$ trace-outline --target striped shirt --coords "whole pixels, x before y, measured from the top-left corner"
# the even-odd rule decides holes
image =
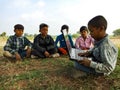
[[[31,42],[25,37],[24,36],[18,37],[15,35],[11,36],[10,36],[7,41],[4,47],[4,50],[7,51],[8,51],[12,54],[14,54],[14,53],[19,51],[20,50],[24,50],[26,46],[29,46],[31,49],[32,45]]]
[[[107,34],[103,39],[97,42],[96,42],[94,47],[91,51],[91,53],[93,56],[90,66],[91,67],[95,69],[96,71],[96,72],[100,73],[104,73],[106,75],[110,74],[115,68],[117,60],[118,52],[118,50],[109,39]]]

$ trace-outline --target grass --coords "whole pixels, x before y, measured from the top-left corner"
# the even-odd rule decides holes
[[[96,77],[92,75],[90,75],[84,78],[74,79],[70,77],[69,78],[70,71],[73,67],[73,62],[69,60],[67,56],[65,56],[58,58],[39,59],[25,59],[24,61],[18,62],[11,62],[2,56],[2,47],[0,47],[0,86],[0,90],[120,90],[120,48],[119,51],[119,55],[117,64],[116,68],[113,73],[112,72],[109,76],[101,77]]]

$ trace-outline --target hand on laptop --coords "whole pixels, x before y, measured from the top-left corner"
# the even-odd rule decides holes
[[[89,52],[88,51],[83,53],[78,53],[78,56],[86,57],[89,56]]]
[[[91,62],[92,61],[87,58],[82,59],[84,60],[79,60],[78,62],[83,65],[86,66],[88,66],[89,67]]]

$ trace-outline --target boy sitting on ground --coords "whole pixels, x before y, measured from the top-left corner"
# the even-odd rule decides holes
[[[8,58],[19,60],[21,60],[25,57],[30,57],[32,44],[31,43],[26,37],[22,36],[24,31],[24,26],[20,24],[16,24],[14,27],[14,29],[15,35],[10,36],[7,41],[4,47],[4,51],[3,56],[7,57]],[[24,48],[28,47],[27,48],[27,49]]]
[[[59,54],[57,52],[57,48],[56,50],[55,44],[53,38],[49,35],[48,34],[48,25],[44,23],[42,23],[41,25],[40,23],[39,30],[40,34],[37,35],[34,39],[33,48],[31,58],[42,58],[55,57],[59,57]]]

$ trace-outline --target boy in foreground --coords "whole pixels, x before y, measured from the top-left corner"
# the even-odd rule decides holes
[[[106,34],[107,25],[107,21],[106,20],[103,16],[99,15],[100,16],[97,16],[91,19],[88,23],[88,28],[92,37],[95,39],[95,44],[93,49],[92,50],[85,53],[81,53],[77,54],[80,56],[91,57],[92,59],[93,60],[89,60],[86,58],[80,61],[76,62],[75,63],[75,68],[76,68],[84,72],[97,75],[109,75],[115,68],[117,60],[118,52],[118,50],[110,40],[108,36],[108,34]],[[78,76],[79,78],[79,75]]]

